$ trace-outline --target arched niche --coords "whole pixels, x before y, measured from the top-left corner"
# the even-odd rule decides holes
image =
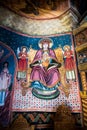
[[[11,115],[11,111],[12,99],[13,91],[12,91],[15,85],[16,75],[17,60],[14,52],[9,46],[2,42],[0,42],[0,81],[1,79],[0,84],[0,124],[4,126],[7,126],[9,124]],[[4,71],[4,64],[7,63],[8,65],[6,70],[6,67]],[[6,73],[6,74],[4,77],[3,75]],[[7,75],[7,79],[6,77]],[[7,84],[7,88],[6,86]]]

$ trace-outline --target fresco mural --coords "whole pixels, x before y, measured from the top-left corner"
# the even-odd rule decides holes
[[[58,86],[60,85],[60,76],[58,68],[59,67],[61,66],[61,63],[58,63],[55,53],[51,48],[53,43],[51,39],[44,39],[46,38],[39,40],[39,44],[40,50],[38,51],[37,52],[32,63],[30,65],[32,69],[30,76],[31,82],[32,80],[31,85],[32,88],[33,86],[33,90],[32,91],[34,95],[40,98],[47,99],[47,100],[53,98],[57,97],[59,94]]]
[[[79,91],[79,87],[77,75],[77,71],[75,61],[76,63],[75,58],[74,45],[71,33],[62,34],[58,34],[49,36],[32,36],[20,34],[17,33],[2,27],[0,27],[0,33],[1,35],[0,40],[2,43],[6,43],[14,52],[16,58],[15,60],[14,69],[11,70],[16,70],[15,77],[16,77],[14,85],[14,87],[12,95],[12,103],[11,110],[14,111],[38,111],[55,112],[58,106],[62,104],[62,103],[66,103],[68,105],[72,108],[72,112],[81,112],[81,107]],[[9,66],[10,64],[12,62],[9,62]]]
[[[0,91],[0,106],[3,106],[5,103],[5,98],[6,98],[8,93],[8,89],[11,83],[11,74],[9,72],[8,67],[9,63],[8,62],[4,62],[2,71],[0,75],[0,86],[1,84]]]

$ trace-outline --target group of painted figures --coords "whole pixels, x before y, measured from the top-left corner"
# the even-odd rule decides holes
[[[36,96],[40,98],[44,98],[49,99],[57,97],[59,94],[58,86],[61,86],[61,79],[60,74],[58,68],[62,66],[62,64],[58,62],[58,58],[56,56],[55,52],[51,48],[53,44],[53,41],[51,39],[47,38],[43,39],[42,38],[39,42],[39,46],[40,50],[37,51],[33,60],[29,67],[33,69],[32,70],[30,76],[30,80],[31,82],[30,87],[32,87],[32,93]],[[69,45],[65,45],[64,48],[64,66],[66,70],[66,76],[65,76],[67,81],[71,80],[75,80],[75,66],[73,57],[73,53]],[[22,49],[20,53],[19,54],[18,66],[19,70],[18,75],[18,79],[25,79],[25,81],[27,76],[26,74],[28,66],[27,67],[28,60],[27,49],[26,47],[22,47]]]
[[[28,65],[28,55],[27,48],[26,46],[22,46],[21,49],[18,54],[18,64],[17,77],[17,81],[23,82],[21,81],[27,82],[28,77],[27,76],[27,71],[29,67],[31,68],[30,79],[30,83],[28,87],[31,87],[33,95],[39,98],[44,99],[52,99],[58,97],[58,96],[60,93],[58,89],[59,86],[62,86],[60,72],[59,73],[59,69],[63,64],[61,63],[59,63],[58,59],[56,56],[55,51],[51,49],[53,44],[53,41],[49,38],[44,38],[39,41],[39,45],[38,43],[40,49],[37,51],[32,62],[31,62],[29,66]],[[9,87],[11,83],[12,77],[12,76],[9,72],[8,66],[9,64],[8,62],[4,62],[2,71],[0,73],[0,106],[2,106],[4,105],[6,96],[7,96]],[[62,48],[64,48],[63,56],[64,60],[64,66],[66,71],[66,76],[65,74],[66,81],[73,80],[75,80],[75,67],[73,55],[73,51],[71,49],[69,45],[66,45]]]

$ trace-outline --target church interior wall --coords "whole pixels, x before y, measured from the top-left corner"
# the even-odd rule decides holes
[[[54,130],[63,128],[68,125],[65,129],[83,129],[87,126],[87,122],[85,121],[87,118],[85,110],[87,99],[87,65],[87,37],[87,28],[83,29],[78,32],[78,28],[73,32],[72,27],[78,23],[79,12],[77,17],[70,7],[69,11],[68,9],[70,5],[66,0],[64,5],[61,1],[62,7],[60,4],[60,11],[63,7],[65,12],[59,14],[56,10],[52,15],[44,16],[33,14],[27,14],[22,11],[22,16],[19,10],[19,4],[17,8],[17,3],[13,3],[13,11],[9,10],[11,3],[8,4],[8,8],[5,6],[1,6],[0,10],[2,11],[5,8],[8,12],[4,11],[0,21],[0,85],[1,83],[0,92],[0,124],[1,130],[3,127],[8,130],[11,129],[15,129],[23,127],[23,129],[24,130],[28,128],[32,130],[36,129],[54,129]],[[42,56],[40,59],[40,55],[44,56],[42,52],[44,46],[43,46],[45,42],[47,42],[48,48],[47,54],[50,57],[49,64],[46,63],[42,64]],[[66,9],[66,4],[69,4]],[[49,7],[44,10],[49,10]],[[22,3],[25,1],[19,1]],[[42,73],[44,68],[44,73],[46,74]],[[57,83],[55,82],[57,77]],[[72,121],[72,124],[68,121]],[[25,50],[23,53],[23,48]],[[44,78],[45,80],[40,79]],[[39,13],[41,13],[41,9]],[[36,67],[36,69],[32,69]],[[24,126],[21,124],[25,124]]]

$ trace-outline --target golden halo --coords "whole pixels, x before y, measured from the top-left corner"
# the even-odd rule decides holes
[[[68,48],[70,51],[70,46],[68,45],[66,45],[62,48],[66,51]]]
[[[39,47],[42,48],[42,44],[46,43],[46,41],[49,45],[49,49],[50,48],[53,46],[53,42],[52,39],[48,38],[44,38],[40,40],[38,44]]]

